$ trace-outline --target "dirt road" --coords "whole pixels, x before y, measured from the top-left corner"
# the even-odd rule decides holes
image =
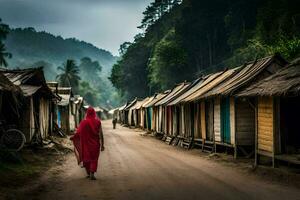
[[[145,137],[140,135],[143,132],[118,126],[116,130],[111,129],[111,122],[103,122],[105,135],[106,149],[101,155],[101,162],[96,181],[92,181],[85,178],[84,170],[77,166],[73,155],[70,155],[64,165],[49,171],[44,178],[44,183],[32,197],[34,199],[66,199],[70,200],[79,199],[101,199],[108,200],[119,199],[123,200],[130,199],[136,200],[153,199],[170,199],[174,200],[185,199],[207,199],[211,200],[220,199],[241,199],[245,200],[250,199],[300,199],[300,190],[294,188],[272,183],[269,183],[258,178],[217,162],[213,162],[198,155],[197,153],[189,152],[167,145],[158,140],[149,136]]]

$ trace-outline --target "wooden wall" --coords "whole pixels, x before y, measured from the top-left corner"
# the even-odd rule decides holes
[[[273,139],[274,127],[273,123],[274,115],[274,105],[273,98],[271,97],[259,97],[258,100],[258,150],[267,151],[265,152],[273,153]]]
[[[205,120],[206,136],[206,140],[210,141],[214,141],[214,105],[213,100],[207,100],[205,104]]]
[[[205,111],[206,113],[205,106],[205,101],[201,101],[200,107],[201,115],[201,131],[202,139],[206,139],[206,124],[205,119],[206,121],[205,116]]]
[[[194,129],[194,137],[195,139],[202,138],[201,129],[201,115],[200,102],[196,102],[194,105],[194,127],[193,125]]]
[[[214,129],[215,141],[220,142],[221,142],[221,131],[220,126],[221,128],[220,118],[221,120],[220,111],[220,107],[221,107],[220,105],[221,101],[220,103],[220,98],[216,98],[214,102]]]
[[[255,139],[255,110],[250,105],[247,101],[243,101],[240,99],[236,99],[236,105],[235,103],[236,109],[236,118],[235,116],[236,122],[236,144],[239,145],[254,145]]]

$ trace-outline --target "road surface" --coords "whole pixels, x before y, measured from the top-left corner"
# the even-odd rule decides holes
[[[254,175],[250,175],[234,168],[227,166],[219,162],[215,162],[203,157],[196,153],[188,152],[184,150],[167,145],[160,141],[150,136],[140,136],[143,132],[118,126],[116,130],[112,130],[112,125],[110,121],[103,122],[105,136],[106,150],[101,154],[99,171],[96,175],[98,179],[96,181],[92,181],[85,178],[84,170],[78,167],[73,155],[69,155],[65,163],[57,169],[50,170],[45,176],[44,184],[39,189],[32,197],[34,199],[60,199],[74,200],[79,199],[128,200],[150,200],[161,199],[165,200],[170,199],[174,200],[189,199],[205,199],[214,200],[239,199],[243,200],[254,199],[274,200],[279,199],[300,199],[300,190],[298,189],[264,181]]]

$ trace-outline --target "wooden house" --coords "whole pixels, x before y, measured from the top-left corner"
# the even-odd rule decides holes
[[[69,87],[58,87],[58,95],[59,95],[61,99],[57,104],[57,111],[56,109],[57,117],[57,123],[58,127],[62,129],[65,134],[70,134],[75,128],[74,120],[74,116],[71,113],[71,100],[70,102],[71,97],[73,97],[72,89]]]
[[[0,121],[1,123],[5,123],[9,125],[15,125],[19,130],[19,120],[22,110],[20,109],[22,104],[22,100],[24,97],[20,88],[12,83],[9,79],[0,72]]]
[[[177,85],[172,89],[170,93],[169,93],[163,98],[155,103],[154,106],[159,107],[161,107],[163,112],[162,113],[162,133],[165,134],[164,141],[165,139],[167,140],[166,142],[170,144],[174,138],[172,132],[173,134],[173,116],[174,116],[173,112],[175,112],[170,105],[169,107],[168,104],[170,102],[178,96],[183,92],[189,87],[190,83],[185,82]]]
[[[72,131],[72,127],[77,128],[79,125],[82,119],[84,119],[85,115],[84,104],[84,98],[79,95],[74,95],[74,96],[70,98],[71,109],[70,107],[72,118],[73,118],[71,122],[69,122],[75,124],[70,126]],[[73,130],[74,132],[74,129]]]
[[[145,119],[144,113],[142,113],[142,108],[143,104],[144,104],[149,101],[149,99],[151,98],[147,97],[146,98],[140,101],[137,101],[137,102],[131,109],[133,113],[134,126],[137,127],[141,128],[143,124]],[[143,120],[143,123],[142,122]]]
[[[148,100],[143,103],[140,110],[141,110],[141,122],[140,127],[143,129],[147,129],[148,125],[152,124],[151,123],[152,117],[147,115],[148,114],[146,105],[147,106],[155,97],[155,94],[154,96],[148,98]]]
[[[299,59],[288,66],[278,71],[274,74],[245,88],[245,89],[239,92],[236,96],[241,98],[245,96],[247,100],[254,98],[256,100],[255,109],[255,164],[259,164],[260,156],[266,156],[272,158],[272,162],[274,167],[277,160],[300,165],[300,128],[299,123],[300,119],[299,115],[300,111],[300,64]]]
[[[155,106],[155,102],[156,103],[165,97],[166,97],[166,95],[170,93],[170,90],[157,94],[153,99],[153,100],[146,105],[147,111],[147,116],[149,119],[151,118],[152,120],[149,120],[151,124],[150,123],[148,128],[149,130],[159,134],[162,134],[163,130],[163,119],[164,113],[162,106]]]
[[[128,103],[127,103],[122,106],[118,108],[119,112],[119,117],[120,121],[118,121],[122,124],[125,124],[126,120],[124,119],[126,119],[125,114],[125,110],[123,110],[127,107]]]
[[[32,68],[28,69],[16,70],[1,69],[1,73],[12,83],[20,88],[24,97],[21,101],[22,103],[20,115],[20,119],[19,125],[20,129],[24,134],[26,138],[26,142],[29,143],[33,141],[36,142],[40,142],[45,139],[51,134],[52,126],[51,120],[53,117],[53,112],[52,108],[53,104],[53,101],[57,100],[58,98],[51,90],[47,85],[42,68]]]
[[[204,79],[200,78],[192,82],[184,91],[171,101],[168,104],[169,108],[170,106],[173,111],[172,114],[173,114],[172,119],[172,136],[177,138],[176,141],[178,141],[178,145],[184,138],[188,138],[185,134],[185,128],[186,124],[185,121],[186,113],[184,108],[184,104],[181,104],[181,101],[196,91],[198,87],[202,84],[203,80]]]
[[[137,102],[137,98],[136,98],[128,104],[124,109],[125,119],[125,125],[128,125],[130,128],[130,126],[134,126],[133,111],[132,113],[131,107],[133,107]]]
[[[279,56],[277,55],[257,60],[246,64],[238,69],[231,77],[205,93],[198,95],[197,99],[203,99],[212,100],[214,105],[213,126],[214,133],[215,151],[218,146],[223,146],[231,148],[234,148],[234,155],[237,156],[238,151],[246,156],[250,156],[253,152],[254,143],[255,117],[255,113],[252,100],[245,101],[239,98],[235,98],[234,94],[251,84],[271,75],[283,67],[287,62]]]
[[[202,99],[200,97],[205,94],[213,88],[217,86],[224,81],[229,79],[239,68],[233,68],[235,69],[230,69],[206,76],[203,81],[194,92],[185,98],[181,100],[181,103],[185,104],[191,111],[190,115],[191,117],[190,123],[186,130],[193,139],[194,144],[202,147],[203,150],[205,146],[211,150],[212,150],[211,145],[209,145],[214,143],[213,137],[213,133],[211,131],[212,127],[211,126],[218,122],[211,120],[214,113],[217,109],[212,109],[213,102],[208,100]],[[207,128],[210,131],[206,132]],[[207,110],[204,108],[207,107]],[[208,123],[205,122],[208,121]]]

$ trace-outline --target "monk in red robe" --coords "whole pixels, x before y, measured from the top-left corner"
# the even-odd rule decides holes
[[[89,178],[92,180],[96,180],[94,174],[97,170],[98,164],[98,159],[100,155],[100,150],[104,152],[104,141],[100,118],[97,117],[95,110],[90,106],[87,110],[85,119],[81,121],[79,126],[75,135],[71,137],[72,142],[73,141],[75,149],[75,154],[77,158],[78,164],[82,164],[86,170],[87,174],[87,178]]]

